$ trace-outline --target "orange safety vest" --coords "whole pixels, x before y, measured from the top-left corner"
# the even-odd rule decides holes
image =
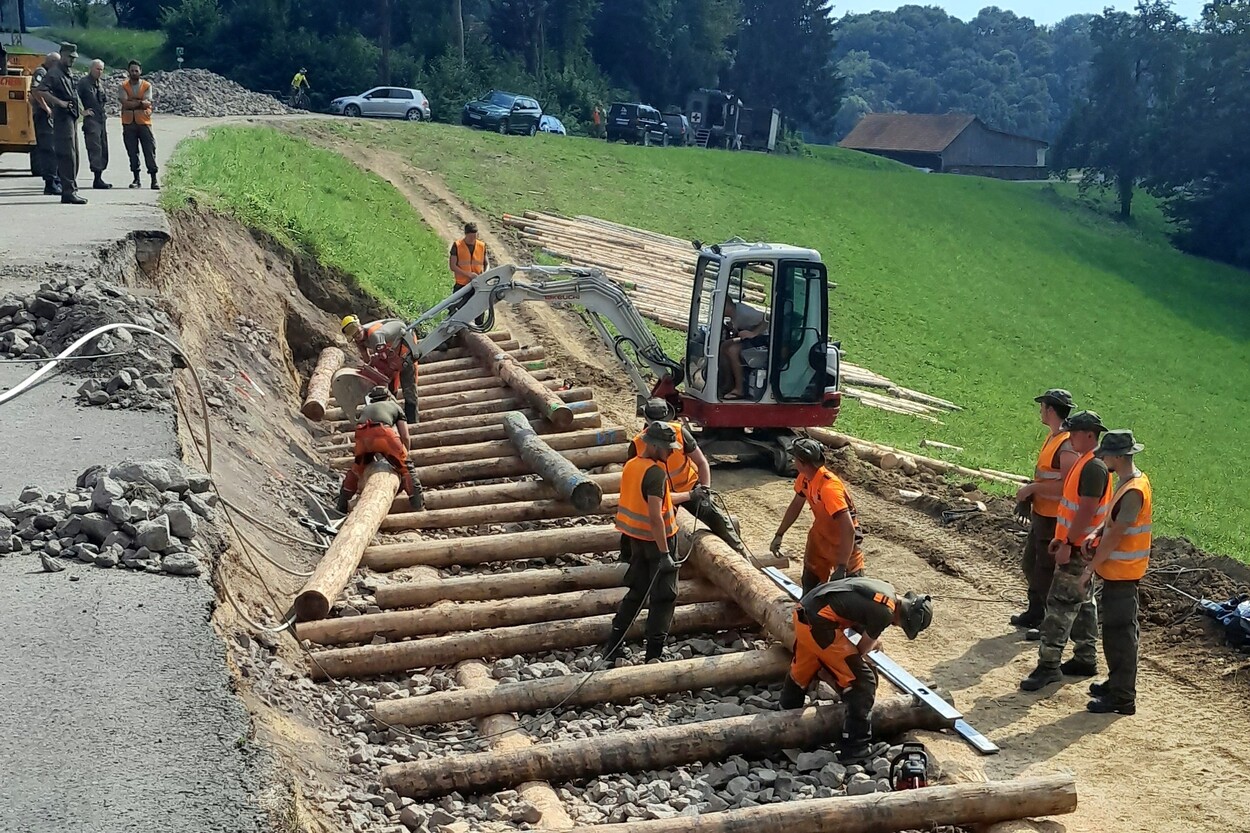
[[[1035,466],[1033,480],[1037,483],[1045,483],[1062,480],[1063,476],[1060,468],[1053,465],[1060,448],[1070,438],[1070,432],[1062,431],[1047,438],[1040,451]],[[1031,509],[1039,516],[1051,518],[1059,517],[1059,499],[1034,494]]]
[[[822,466],[812,478],[805,484],[802,492],[813,512],[813,523],[809,531],[804,556],[805,567],[815,574],[820,580],[827,580],[835,566],[831,558],[839,543],[834,527],[821,521],[815,513],[816,506],[823,506],[822,495],[824,489],[830,487],[841,488],[853,523],[855,540],[852,553],[846,568],[848,573],[855,574],[864,571],[865,563],[860,544],[862,537],[859,526],[856,507],[849,491],[837,476]]]
[[[677,440],[677,447],[671,453],[667,461],[662,462],[668,475],[669,487],[671,491],[684,492],[693,489],[698,483],[698,470],[686,454],[682,437],[682,424],[678,422],[669,422],[675,433]],[[642,431],[632,440],[637,457],[642,455],[645,444]]]
[[[1090,451],[1081,456],[1068,473],[1064,481],[1063,493],[1060,501],[1055,538],[1078,546],[1088,536],[1103,525],[1107,517],[1111,501],[1112,491],[1110,475],[1097,510],[1086,529],[1080,530],[1078,535],[1071,536],[1071,527],[1079,507],[1080,496],[1078,490],[1081,473],[1086,464],[1094,458],[1094,452]]]
[[[646,541],[654,541],[651,524],[648,501],[642,494],[641,488],[645,474],[653,466],[661,466],[660,461],[636,456],[626,462],[622,471],[618,508],[615,525],[618,530],[629,537]],[[666,484],[662,501],[662,514],[664,521],[666,538],[672,538],[678,533],[674,510],[671,500],[671,491]]]
[[[121,114],[121,121],[123,125],[129,124],[152,125],[151,110],[144,108],[133,110],[122,109]],[[130,81],[124,82],[121,86],[128,99],[143,99],[147,96],[151,86],[147,80],[141,79],[139,83],[138,94],[136,95]]]
[[[400,377],[404,359],[408,352],[406,343],[401,339],[395,349],[391,349],[389,345],[373,352],[368,366],[384,378],[389,377],[392,391],[398,391],[400,386]],[[364,337],[366,344],[371,336],[385,325],[388,321],[378,321],[367,325],[364,329]]]
[[[469,272],[473,275],[478,275],[485,271],[486,265],[486,248],[484,242],[480,239],[475,242],[472,252],[463,238],[455,243],[457,266]],[[470,282],[457,273],[455,281],[457,286],[465,285]]]
[[[1108,558],[1099,564],[1096,571],[1105,580],[1126,581],[1139,580],[1146,574],[1152,542],[1152,490],[1148,477],[1140,472],[1120,486],[1111,502],[1114,507],[1129,491],[1136,490],[1142,494],[1142,505],[1137,517],[1133,519],[1116,549]]]

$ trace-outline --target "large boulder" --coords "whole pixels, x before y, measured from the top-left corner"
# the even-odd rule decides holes
[[[161,515],[153,520],[137,523],[137,532],[134,543],[138,547],[145,547],[153,551],[162,551],[171,545],[172,541],[168,516]]]
[[[189,488],[186,469],[180,462],[166,459],[145,461],[126,461],[112,468],[109,473],[110,477],[129,483],[147,483],[160,492],[170,491],[181,494]]]

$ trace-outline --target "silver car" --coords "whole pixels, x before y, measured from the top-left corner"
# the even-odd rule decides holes
[[[376,87],[358,95],[336,98],[329,104],[332,113],[353,117],[365,116],[406,119],[412,121],[431,120],[431,111],[428,99],[419,89],[386,87]]]

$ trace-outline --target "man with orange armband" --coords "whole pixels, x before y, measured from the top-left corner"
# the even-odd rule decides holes
[[[408,427],[403,410],[384,386],[378,385],[368,392],[355,429],[354,462],[344,479],[335,507],[341,512],[347,512],[349,500],[356,494],[360,478],[372,455],[379,455],[386,459],[400,476],[402,490],[409,495],[409,506],[414,510],[421,510],[424,506],[421,484],[408,457],[409,438]]]

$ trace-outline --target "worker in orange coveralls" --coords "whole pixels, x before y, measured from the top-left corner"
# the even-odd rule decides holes
[[[421,484],[408,457],[409,440],[408,427],[403,410],[385,386],[377,385],[368,392],[355,429],[354,462],[344,479],[335,507],[346,514],[349,500],[356,494],[360,478],[373,455],[379,455],[387,460],[401,477],[401,488],[409,497],[409,504],[413,510],[421,510],[424,506]]]

